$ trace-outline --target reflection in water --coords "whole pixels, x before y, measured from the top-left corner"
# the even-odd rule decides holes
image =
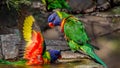
[[[84,64],[84,65],[80,63],[82,62],[76,62],[74,63],[63,63],[53,64],[39,65],[35,66],[37,65],[33,66],[29,66],[23,65],[25,66],[19,65],[14,66],[16,65],[1,65],[0,63],[0,68],[103,68],[98,64],[94,63],[90,64]]]

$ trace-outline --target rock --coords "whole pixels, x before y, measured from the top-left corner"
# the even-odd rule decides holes
[[[61,54],[63,59],[77,59],[88,58],[88,57],[81,53],[75,53],[70,50],[71,51],[62,51]]]
[[[45,13],[46,10],[47,12],[46,7],[46,6],[39,1],[33,1],[32,6],[31,7],[37,10],[40,10],[41,13]]]
[[[66,41],[56,40],[47,40],[49,39],[45,40],[47,46],[47,50],[51,49],[64,50],[69,49],[69,48]]]
[[[16,45],[20,40],[20,38],[15,34],[8,34],[4,35],[0,35],[1,40],[1,44],[2,52],[4,56],[3,58],[6,59],[12,59],[17,57],[18,53],[18,47]]]
[[[44,32],[43,33],[44,38],[51,39],[59,39],[60,34],[59,33],[59,32],[54,29],[49,29]]]
[[[83,23],[88,34],[90,38],[98,37],[99,36],[105,33],[112,31],[113,28],[112,28],[110,24],[111,24],[109,19],[95,16],[86,16],[82,18],[78,18],[82,21],[83,21]]]
[[[113,4],[120,5],[120,0],[110,0],[111,4]]]
[[[0,41],[0,59],[4,58],[3,57],[2,53],[2,49],[1,46],[2,46]]]
[[[2,59],[3,58],[2,53],[0,50],[0,59]]]
[[[18,47],[18,59],[19,59],[23,58],[24,52],[25,47],[26,43],[24,40],[21,40],[20,42],[15,45]]]
[[[73,1],[75,0],[69,0],[68,3],[72,9],[73,12],[78,11],[80,12],[87,9],[92,7],[94,5],[92,0],[79,0]],[[79,6],[79,7],[78,8],[78,6]]]
[[[107,0],[97,0],[97,4],[100,5],[101,5],[107,2]]]

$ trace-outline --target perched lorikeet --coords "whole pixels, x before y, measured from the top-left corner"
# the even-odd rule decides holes
[[[24,21],[23,28],[23,36],[26,42],[26,44],[24,54],[23,59],[18,61],[12,62],[11,62],[4,60],[0,59],[0,63],[5,64],[9,64],[20,65],[24,65],[22,64],[27,65],[32,65],[47,64],[53,63],[59,58],[61,58],[61,52],[58,50],[46,50],[46,47],[43,36],[42,36],[41,32],[33,30],[32,29],[32,25],[34,22],[35,21],[32,15],[31,15],[27,17],[26,17]]]
[[[96,55],[94,51],[95,47],[91,45],[88,41],[90,40],[87,34],[86,33],[84,26],[80,20],[77,19],[79,18],[77,18],[72,15],[68,14],[64,12],[61,12],[57,11],[55,12],[48,17],[49,26],[53,28],[55,26],[61,26],[62,33],[63,31],[65,35],[65,36],[67,39],[68,44],[72,51],[76,51],[81,50],[92,58],[94,59],[99,63],[106,67],[107,67],[105,63]]]

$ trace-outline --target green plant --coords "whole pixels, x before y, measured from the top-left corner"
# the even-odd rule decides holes
[[[31,0],[3,0],[1,1],[0,2],[1,2],[0,7],[2,6],[4,6],[2,7],[7,6],[7,7],[10,11],[11,8],[13,8],[17,10],[20,8],[21,4],[28,5],[32,4],[31,3]]]
[[[112,13],[116,14],[120,14],[120,7],[115,7],[112,11]]]

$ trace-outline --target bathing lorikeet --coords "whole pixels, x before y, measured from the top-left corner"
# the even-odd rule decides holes
[[[23,36],[26,42],[26,44],[23,58],[22,60],[14,61],[16,62],[11,62],[4,60],[0,59],[0,63],[5,64],[9,64],[20,65],[24,65],[22,64],[27,65],[32,65],[47,64],[54,63],[57,59],[61,57],[61,52],[58,50],[46,50],[46,46],[44,40],[44,39],[40,31],[35,31],[37,30],[32,29],[32,25],[34,22],[35,21],[32,15],[28,16],[27,16],[24,21],[23,28]]]
[[[61,55],[60,56],[60,51],[56,50],[51,50],[47,51],[46,48],[45,42],[43,37],[40,31],[36,31],[33,29],[32,28],[32,24],[33,24],[35,20],[34,20],[33,16],[30,16],[26,17],[24,21],[23,32],[23,36],[25,40],[27,43],[26,47],[25,48],[24,59],[28,60],[27,63],[27,65],[41,64],[52,63],[56,61]]]
[[[82,21],[79,20],[79,19],[72,15],[68,14],[64,12],[61,12],[57,11],[55,12],[48,17],[49,26],[53,28],[55,26],[61,26],[62,33],[63,31],[65,35],[65,36],[67,39],[68,44],[72,51],[76,51],[81,50],[93,59],[94,59],[99,63],[106,67],[107,67],[105,63],[96,55],[94,51],[95,47],[90,44],[89,41],[90,40],[85,30],[85,28],[82,22]]]
[[[42,0],[42,3],[46,5],[47,10],[50,10],[48,11],[55,9],[69,9],[70,11],[70,6],[68,4],[66,0]]]

